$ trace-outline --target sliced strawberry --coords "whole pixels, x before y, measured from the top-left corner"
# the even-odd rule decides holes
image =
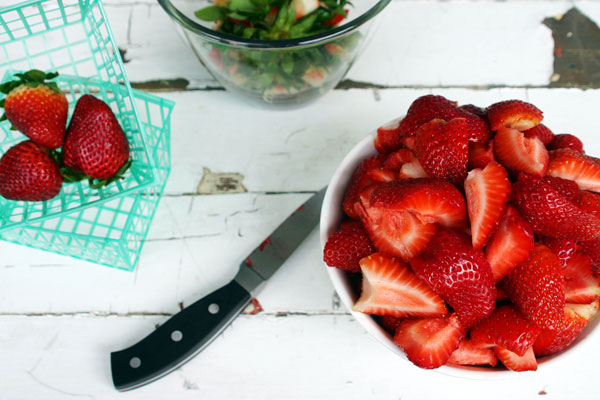
[[[424,223],[416,216],[412,212],[395,210],[380,201],[378,205],[373,205],[371,199],[372,195],[379,186],[390,185],[396,182],[391,182],[372,186],[364,191],[360,197],[360,203],[356,203],[356,210],[370,238],[378,250],[407,260],[423,251],[437,230],[437,223]]]
[[[464,184],[468,212],[471,225],[472,243],[474,249],[481,249],[498,225],[506,207],[511,191],[511,185],[506,171],[501,165],[492,160],[484,169],[475,169],[469,172]]]
[[[513,128],[522,131],[530,129],[539,124],[543,118],[543,113],[536,107],[529,103],[518,100],[508,100],[493,104],[487,108],[487,114],[491,129],[497,131],[501,128]]]
[[[422,221],[428,223],[435,222],[447,227],[464,227],[466,223],[466,204],[463,196],[454,186],[447,182],[439,179],[425,178],[409,179],[381,184],[372,192],[370,199],[371,206],[397,211],[410,211]]]
[[[464,181],[467,172],[468,152],[468,140],[467,121],[463,118],[457,118],[446,122],[440,119],[434,119],[422,125],[419,129],[416,136],[416,149],[415,153],[425,172],[430,176],[447,180],[456,185],[460,185]]]
[[[493,141],[483,143],[469,142],[468,146],[468,162],[467,166],[469,170],[477,168],[483,168],[489,163],[494,160]]]
[[[341,225],[339,230],[331,235],[328,239],[324,249],[324,260],[328,266],[335,267],[352,272],[360,272],[359,260],[375,252],[376,250],[359,221],[344,221]]]
[[[571,180],[576,182],[581,190],[587,190],[596,192],[600,192],[600,165],[591,158],[582,154],[575,150],[571,149],[558,149],[549,152],[550,160],[548,170],[548,175]]]
[[[526,138],[523,133],[516,129],[501,127],[494,138],[494,149],[495,159],[512,172],[522,171],[535,176],[544,176],[548,168],[548,162],[549,158],[547,150],[541,141],[536,137]]]
[[[521,356],[532,346],[541,330],[536,326],[526,320],[516,309],[513,305],[505,305],[496,308],[491,315],[477,324],[471,331],[471,340],[474,345],[480,347],[486,347],[501,346]]]
[[[564,318],[565,293],[563,283],[562,268],[558,259],[551,250],[542,244],[536,243],[528,260],[514,269],[500,282],[500,286],[506,293],[510,299],[525,318],[542,329],[555,329],[561,326]]]
[[[384,168],[394,171],[399,171],[404,164],[409,163],[416,160],[416,156],[410,150],[402,148],[389,154],[386,158],[383,164]]]
[[[380,155],[368,158],[362,161],[355,170],[347,187],[344,195],[343,204],[343,209],[347,215],[354,219],[358,219],[354,206],[355,203],[359,201],[359,196],[362,190],[368,186],[374,183],[372,179],[367,174],[371,169],[380,168],[382,165],[384,157]]]
[[[417,278],[408,265],[398,259],[383,253],[375,253],[361,260],[360,265],[363,275],[361,293],[360,297],[353,307],[353,311],[383,316],[384,315],[402,318],[410,316],[419,317],[432,317],[443,316],[447,314],[447,310],[443,300],[428,287],[424,282]]]
[[[491,348],[486,348],[475,346],[470,339],[463,339],[460,343],[458,348],[454,351],[448,360],[447,364],[466,365],[489,365],[493,367],[497,364],[497,358],[494,352]]]
[[[396,179],[397,175],[394,171],[382,167],[380,168],[376,168],[372,169],[367,172],[367,176],[375,183],[388,182],[392,181]]]
[[[402,147],[401,138],[402,137],[399,130],[399,121],[395,121],[395,122],[378,128],[376,138],[374,141],[375,148],[379,153],[384,154],[390,153]]]
[[[570,259],[564,270],[565,300],[567,303],[586,304],[590,303],[600,295],[600,283],[599,279],[593,276],[592,269],[592,261],[590,257],[582,253],[575,253]]]
[[[470,327],[491,313],[495,306],[495,287],[490,267],[482,252],[473,249],[469,237],[452,229],[441,229],[432,240],[424,253],[411,259],[410,263],[417,276],[423,280],[455,310],[463,326]]]
[[[594,301],[589,304],[572,304],[566,303],[564,311],[565,317],[563,326],[557,330],[542,330],[533,346],[534,354],[539,357],[556,353],[565,349],[576,339],[583,330],[589,321],[598,311],[600,305],[600,301],[597,297]]]
[[[595,216],[600,218],[600,195],[591,192],[583,191],[579,191],[576,197],[572,200],[573,204],[574,204],[582,210]]]
[[[544,145],[548,145],[553,140],[555,136],[553,132],[546,126],[541,123],[527,130],[523,131],[523,132],[527,138],[535,136],[539,138]]]
[[[507,349],[500,346],[496,346],[494,350],[498,358],[507,368],[511,370],[520,372],[525,371],[533,371],[537,370],[537,361],[534,353],[532,348],[529,348],[526,353],[522,357],[513,352]]]
[[[485,254],[487,259],[490,264],[494,281],[498,282],[513,269],[527,260],[533,248],[534,236],[531,226],[519,213],[512,205],[509,205],[501,219],[498,228],[491,237],[485,249]]]
[[[566,179],[550,176],[545,176],[541,178],[542,181],[550,186],[567,200],[572,201],[577,198],[580,192],[579,187],[576,182]]]
[[[417,158],[412,161],[403,165],[399,172],[398,177],[400,179],[423,178],[427,178],[428,176],[421,165]]]
[[[410,150],[414,152],[416,148],[416,140],[415,136],[405,136],[400,139],[400,141],[403,147]]]
[[[451,101],[441,96],[427,95],[415,100],[411,105],[406,116],[400,123],[399,129],[402,136],[415,136],[420,126],[437,118],[445,121],[449,121],[454,118],[465,118],[467,122],[467,139],[478,142],[487,142],[491,137],[491,133],[486,119],[467,110],[456,106],[456,102]]]
[[[526,175],[520,174],[518,181],[513,184],[513,202],[520,212],[531,225],[536,234],[555,238],[570,239],[581,241],[590,240],[600,235],[600,219],[591,214],[583,211],[567,200],[551,187],[538,178]]]
[[[456,314],[452,314],[442,318],[408,319],[401,321],[394,337],[394,343],[400,347],[406,354],[409,360],[419,367],[430,369],[437,368],[446,363],[452,354],[458,347],[460,343],[465,337],[465,330],[459,322]]]
[[[552,250],[552,251],[557,257],[561,263],[562,268],[566,268],[567,264],[577,251],[578,247],[576,241],[567,239],[560,239],[541,237],[539,239],[540,242]]]
[[[569,148],[581,153],[584,154],[583,145],[580,139],[573,135],[569,134],[560,134],[555,136],[553,140],[547,146],[548,150],[555,150],[563,148]]]

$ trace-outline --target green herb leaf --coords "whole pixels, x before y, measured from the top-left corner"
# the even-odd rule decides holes
[[[225,8],[217,6],[209,6],[195,12],[195,16],[200,19],[206,21],[213,21],[224,20],[228,17],[229,10]]]
[[[295,25],[290,28],[290,34],[292,38],[296,38],[304,36],[313,26],[319,14],[312,13],[307,16],[300,19]]]
[[[252,0],[230,0],[228,7],[231,11],[238,12],[243,12],[256,13],[260,12],[260,8],[256,6]]]

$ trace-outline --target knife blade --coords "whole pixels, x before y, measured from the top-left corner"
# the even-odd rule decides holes
[[[318,223],[320,216],[320,210],[326,187],[312,196],[283,222],[255,249],[241,262],[239,271],[231,282],[197,301],[180,311],[143,339],[131,347],[111,353],[111,370],[114,387],[120,391],[131,390],[152,382],[168,374],[188,361],[201,351],[231,323],[245,308],[267,280],[271,277],[311,232]]]

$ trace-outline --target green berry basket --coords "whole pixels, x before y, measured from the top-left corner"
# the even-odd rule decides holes
[[[69,116],[73,111],[77,99],[87,92],[105,101],[112,109],[124,130],[129,141],[132,164],[124,178],[100,189],[92,189],[86,181],[64,184],[58,196],[45,202],[10,201],[0,197],[0,239],[66,255],[129,271],[134,270],[170,171],[170,118],[174,103],[156,96],[131,89],[101,2],[97,0],[32,0],[0,9],[0,71],[4,72],[3,82],[10,80],[15,73],[33,69],[60,72],[56,82],[65,93],[69,102]],[[11,129],[10,122],[4,121],[0,126],[0,154],[4,154],[12,145],[27,139],[19,132]]]

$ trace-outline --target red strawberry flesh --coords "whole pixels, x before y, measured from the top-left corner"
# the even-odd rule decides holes
[[[361,260],[360,265],[363,275],[361,293],[360,297],[353,307],[354,311],[383,316],[390,316],[400,318],[411,316],[416,317],[433,317],[447,315],[447,310],[443,300],[428,287],[424,282],[417,278],[408,265],[398,259],[383,253],[375,253]]]

